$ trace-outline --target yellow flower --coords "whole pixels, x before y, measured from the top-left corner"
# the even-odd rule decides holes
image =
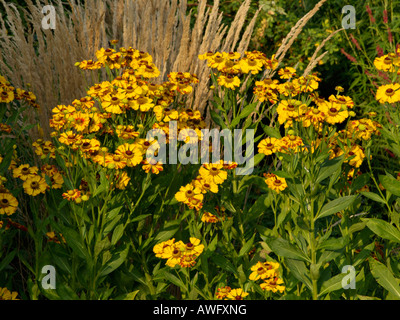
[[[227,294],[225,299],[228,300],[244,300],[242,299],[249,295],[249,293],[245,292],[240,288],[236,288],[238,289],[233,289]]]
[[[72,190],[68,190],[68,191],[63,193],[62,196],[63,198],[69,200],[67,201],[72,201],[77,199],[80,198],[81,194],[81,191],[78,189],[74,189]]]
[[[185,245],[182,241],[178,241],[164,248],[162,256],[163,259],[167,259],[166,264],[168,266],[173,268],[176,265],[180,263],[181,259],[184,255],[185,248],[184,250]]]
[[[124,190],[127,186],[131,178],[128,176],[127,172],[123,171],[120,173],[119,171],[115,171],[117,172],[114,177],[115,177],[116,184],[116,188],[122,190]]]
[[[199,169],[199,173],[204,180],[212,182],[215,184],[222,184],[227,178],[227,172],[223,170],[223,164],[219,163],[211,164],[213,163],[206,163],[202,165],[203,166]]]
[[[161,258],[165,258],[165,249],[169,247],[174,244],[175,240],[174,238],[157,244],[153,247],[153,252],[154,252],[156,257]]]
[[[13,214],[17,210],[18,204],[18,202],[16,198],[10,193],[0,193],[0,215],[4,215],[5,214],[9,216]]]
[[[264,279],[264,282],[260,284],[260,287],[264,290],[271,291],[274,293],[279,291],[281,293],[285,290],[285,286],[282,284],[284,283],[282,279],[277,277],[273,277],[275,278]]]
[[[257,281],[255,280],[270,278],[276,275],[277,271],[279,268],[279,263],[273,262],[267,262],[269,261],[263,262],[265,263],[259,261],[253,266],[251,268],[252,273],[250,274],[249,279],[253,281]]]
[[[30,167],[30,165],[28,164],[23,164],[13,170],[13,177],[15,178],[19,178],[24,181],[37,175],[38,171],[38,168],[35,166]]]
[[[151,172],[150,171],[154,174],[159,174],[163,169],[162,163],[157,161],[154,159],[150,159],[150,161],[147,159],[146,159],[141,162],[142,166],[142,169],[147,173]]]
[[[219,221],[219,219],[216,215],[212,214],[209,212],[204,212],[202,216],[201,221],[207,223],[215,223]]]
[[[281,68],[278,72],[278,76],[279,75],[281,79],[288,79],[292,78],[296,76],[296,69],[291,67],[283,67],[285,68]]]
[[[228,74],[229,75],[224,76],[224,75],[219,76],[217,80],[219,85],[234,90],[235,88],[240,86],[240,80],[237,76],[233,76]]]
[[[41,193],[45,193],[46,190],[48,186],[44,178],[38,175],[37,175],[27,179],[23,184],[24,192],[27,194],[32,196],[36,196]]]
[[[270,155],[280,150],[280,140],[276,138],[272,137],[268,137],[268,138],[262,140],[258,145],[258,151],[259,153],[263,153],[266,155]]]
[[[221,300],[225,298],[226,298],[226,297],[232,289],[228,286],[224,286],[226,287],[221,287],[217,289],[216,297]]]
[[[122,156],[126,161],[126,165],[129,167],[133,167],[141,163],[143,156],[142,152],[140,148],[137,144],[132,144],[126,143],[121,145],[116,149],[115,154],[118,155]]]
[[[307,111],[307,106],[300,101],[298,100],[293,99],[289,99],[287,100],[282,100],[279,104],[277,108],[278,118],[279,123],[281,124],[285,123],[288,119],[296,119]]]
[[[118,170],[118,169],[122,169],[127,165],[127,161],[124,157],[123,155],[108,153],[105,157],[105,161],[104,166],[108,167],[112,167],[114,170],[114,168]]]
[[[381,85],[377,90],[376,96],[376,100],[381,103],[392,103],[399,102],[400,100],[400,84],[396,83],[395,84]]]
[[[281,152],[287,153],[293,151],[293,152],[297,152],[301,149],[299,148],[304,145],[302,138],[294,135],[288,135],[280,139],[281,145],[281,149],[278,151]]]
[[[0,300],[20,300],[18,299],[17,299],[18,293],[16,292],[12,292],[6,288],[1,288],[0,286]]]
[[[395,70],[395,68],[393,64],[393,59],[388,55],[384,55],[380,57],[376,57],[374,61],[374,66],[379,70],[386,72],[394,72]]]
[[[175,198],[180,202],[190,205],[194,202],[196,205],[198,202],[202,202],[204,197],[202,193],[191,184],[187,184],[186,186],[182,186],[179,191],[175,194]]]
[[[0,85],[0,103],[9,103],[13,101],[15,97],[14,94],[14,92],[10,90],[7,90],[6,87],[1,87]]]
[[[152,100],[152,99],[149,98],[144,96],[139,96],[139,97],[130,101],[129,107],[133,109],[134,110],[139,110],[142,112],[146,112],[153,108],[155,105]]]
[[[349,113],[345,104],[341,104],[337,103],[334,101],[326,101],[326,103],[320,105],[319,109],[324,113],[325,117],[325,121],[329,123],[330,124],[334,124],[341,123],[346,120],[349,116]]]
[[[241,69],[242,72],[246,74],[250,72],[253,74],[257,74],[258,73],[262,70],[263,64],[262,60],[260,59],[256,59],[245,57],[239,61],[239,65]]]
[[[125,100],[126,96],[123,92],[119,92],[115,94],[110,94],[102,98],[102,106],[106,112],[114,113],[115,114],[119,114],[123,113],[123,110],[125,106]]]
[[[265,182],[269,188],[279,193],[285,189],[286,189],[287,185],[285,178],[283,178],[279,177],[274,174],[270,173],[272,174],[264,174],[264,177],[266,177]]]

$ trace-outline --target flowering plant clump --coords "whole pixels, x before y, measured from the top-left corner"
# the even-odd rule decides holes
[[[172,71],[160,81],[161,73],[150,54],[133,47],[118,47],[118,40],[113,40],[110,47],[97,50],[94,56],[74,64],[85,78],[87,86],[82,97],[71,97],[71,103],[52,105],[49,123],[52,132],[46,137],[37,123],[26,125],[25,109],[36,115],[41,111],[32,92],[14,88],[4,77],[0,77],[1,132],[0,147],[0,242],[6,244],[1,251],[0,299],[202,299],[206,300],[279,299],[361,299],[376,296],[376,290],[363,284],[376,280],[388,293],[380,295],[399,297],[398,271],[389,259],[399,244],[400,175],[376,171],[372,164],[377,156],[370,150],[374,141],[385,141],[393,153],[400,156],[398,128],[376,120],[376,113],[359,113],[359,107],[340,85],[323,98],[320,88],[323,80],[317,73],[305,72],[259,51],[208,51],[199,55],[198,63],[209,70],[209,102],[205,112],[201,112],[189,101],[200,81],[195,73]],[[396,105],[400,101],[399,62],[400,50],[375,59],[374,66],[391,80],[377,87],[375,99],[392,124],[400,122]],[[50,265],[57,271],[57,286],[51,290],[43,286],[42,267]],[[356,270],[357,289],[346,287],[343,283],[345,266],[351,266]],[[377,208],[387,210],[387,220],[379,219],[374,215]]]

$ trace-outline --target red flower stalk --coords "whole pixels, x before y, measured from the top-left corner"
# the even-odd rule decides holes
[[[369,16],[371,24],[374,24],[375,22],[375,18],[373,16],[372,11],[368,4],[366,6],[366,10]]]
[[[387,11],[386,8],[383,12],[383,21],[386,25],[388,22],[388,18]]]
[[[341,49],[341,53],[345,55],[348,59],[354,63],[358,63],[357,62],[356,58],[355,58],[346,52],[345,51],[342,47]]]
[[[358,42],[354,37],[353,34],[350,34],[350,38],[353,43],[354,43],[357,48],[357,49],[361,51],[362,50]]]
[[[377,49],[376,47],[378,57],[380,57],[384,55],[384,52],[382,48],[378,45],[377,44]]]
[[[390,29],[388,26],[388,37],[389,43],[392,43],[393,41],[393,37]]]

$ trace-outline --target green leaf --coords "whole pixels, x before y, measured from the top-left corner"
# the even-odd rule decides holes
[[[278,130],[274,128],[270,127],[267,125],[265,125],[261,124],[264,131],[269,137],[272,137],[277,139],[281,139],[282,137]]]
[[[336,275],[329,279],[325,281],[322,285],[318,295],[320,297],[333,291],[339,290],[343,288],[342,283],[343,278],[348,274],[345,273],[341,273],[337,275]]]
[[[379,178],[379,180],[385,189],[394,195],[400,197],[400,181],[389,175],[384,175],[386,176],[380,175]]]
[[[248,253],[252,247],[254,242],[255,234],[253,234],[252,238],[247,241],[243,246],[239,252],[238,256],[239,258]]]
[[[297,247],[289,243],[289,241],[285,239],[281,238],[278,238],[269,242],[268,243],[268,244],[274,253],[280,256],[287,258],[304,261],[307,262],[311,262],[310,258],[301,250]]]
[[[122,236],[125,228],[123,223],[121,223],[117,225],[113,232],[111,241],[111,245],[115,245]]]
[[[215,254],[211,256],[211,259],[216,265],[220,267],[224,270],[232,273],[236,275],[238,275],[237,269],[234,266],[227,258],[218,254]]]
[[[174,235],[178,230],[180,226],[180,220],[176,221],[171,221],[171,223],[167,223],[163,230],[158,233],[154,240],[158,242],[162,242],[172,238]]]
[[[352,195],[350,196],[346,196],[339,198],[336,199],[329,202],[323,206],[319,214],[315,219],[316,220],[320,218],[330,216],[328,215],[334,214],[343,210],[344,210],[350,206],[355,200],[357,196],[356,195]]]
[[[172,283],[180,288],[185,288],[185,285],[182,280],[181,280],[176,276],[170,273],[169,271],[165,270],[162,273],[164,279]]]
[[[319,174],[316,180],[316,184],[321,182],[325,179],[332,176],[336,171],[340,171],[345,156],[341,156],[330,160],[326,160],[320,167]]]
[[[287,267],[296,279],[303,283],[311,290],[312,290],[312,284],[310,275],[308,270],[306,267],[305,263],[301,261],[293,259],[286,259],[286,261]]]
[[[362,191],[360,193],[367,198],[371,199],[371,200],[385,204],[385,200],[381,198],[378,194],[372,192]]]
[[[70,228],[66,227],[62,228],[62,233],[65,238],[67,245],[68,246],[80,257],[84,259],[88,259],[91,257],[90,256],[87,250],[84,245],[80,236],[76,231]]]
[[[367,227],[381,238],[396,242],[396,243],[400,243],[400,232],[397,228],[385,221],[380,219],[374,218],[370,218],[366,219],[366,218],[361,220],[366,221],[367,221]]]
[[[374,259],[370,259],[369,262],[370,262],[370,266],[371,272],[373,276],[380,285],[395,296],[395,297],[400,298],[400,287],[397,281],[397,280],[386,266],[379,262]]]
[[[210,115],[213,121],[218,125],[224,129],[227,129],[227,126],[221,116],[213,110],[210,110]]]
[[[126,247],[122,249],[122,250],[118,252],[113,254],[112,257],[102,269],[101,268],[100,277],[104,276],[112,272],[122,265],[122,263],[126,260],[129,250],[129,245],[126,245]]]
[[[254,103],[248,105],[244,108],[242,110],[240,114],[231,121],[230,127],[233,128],[239,123],[241,119],[245,118],[251,114],[255,109],[258,102],[254,102]]]

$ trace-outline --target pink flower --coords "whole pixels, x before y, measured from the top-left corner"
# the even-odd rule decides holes
[[[383,12],[383,21],[386,25],[388,22],[388,18],[387,11],[386,8]]]
[[[342,48],[341,49],[341,53],[345,55],[348,59],[354,63],[358,63],[357,62],[356,58],[355,58],[349,54]]]
[[[368,13],[370,20],[370,21],[372,24],[375,23],[375,18],[373,16],[371,9],[367,3],[366,8],[366,10]]]

